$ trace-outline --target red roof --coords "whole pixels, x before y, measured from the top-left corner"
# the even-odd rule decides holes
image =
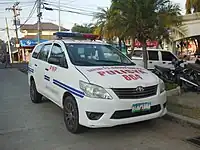
[[[48,22],[42,22],[40,28],[41,26],[41,30],[46,31],[55,31],[59,29],[59,26],[55,24]],[[21,30],[37,30],[38,26],[38,24],[36,23],[34,24],[26,24],[21,27]],[[68,31],[70,30],[63,27],[61,27],[61,30],[64,31]]]

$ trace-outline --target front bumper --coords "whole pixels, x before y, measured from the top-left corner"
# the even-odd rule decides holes
[[[93,99],[86,97],[85,96],[82,100],[77,97],[77,102],[79,110],[79,123],[84,126],[92,128],[106,127],[110,127],[125,124],[133,123],[152,119],[164,116],[167,112],[166,105],[166,92],[161,93],[163,94],[158,94],[154,96],[146,98],[138,99],[120,99],[116,96],[111,100]],[[132,108],[132,105],[136,103],[140,103],[143,102],[151,102],[151,111],[147,113],[140,113],[136,114],[131,112]],[[94,112],[102,114],[99,119],[95,120],[92,120],[88,118],[87,112]]]

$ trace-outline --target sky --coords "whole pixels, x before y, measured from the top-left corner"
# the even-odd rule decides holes
[[[96,9],[99,7],[109,7],[111,3],[110,0],[60,0],[61,5],[61,9],[66,9],[72,11],[80,11],[76,9],[80,9],[88,11],[86,12],[88,13],[95,12],[99,11]],[[5,17],[7,17],[8,21],[9,28],[14,29],[14,27],[12,24],[12,20],[13,12],[4,9],[10,7],[11,7],[16,0],[0,0],[0,39],[7,40],[6,32],[5,31],[1,31],[2,28],[5,28]],[[62,10],[61,15],[61,25],[66,28],[70,29],[73,27],[74,23],[81,24],[87,23],[91,23],[93,18],[92,16],[76,14],[68,12],[63,12]],[[22,11],[20,12],[20,16],[19,16],[21,24],[23,24],[27,18],[34,4],[35,0],[17,0],[20,2],[19,6],[21,7]],[[58,12],[57,10],[50,11],[44,10],[42,10],[43,14],[42,18],[42,22],[51,22],[57,24],[58,24],[59,17]],[[46,3],[50,3],[52,4],[47,7],[52,7],[58,5],[58,0],[41,0]],[[37,18],[36,10],[32,17],[26,24],[31,24],[36,23],[37,19]],[[171,0],[175,3],[181,4],[180,5],[183,10],[184,14],[184,10],[185,0]],[[10,31],[10,37],[16,36],[15,35],[15,33],[11,30]],[[66,8],[66,7],[70,7],[71,8]]]

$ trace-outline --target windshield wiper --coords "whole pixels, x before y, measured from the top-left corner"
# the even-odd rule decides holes
[[[77,63],[81,65],[97,65],[93,63],[88,61],[75,61],[75,63]]]
[[[120,64],[122,62],[108,60],[94,60],[97,62],[103,62],[112,63],[116,63]]]
[[[95,60],[98,62],[102,62],[113,63],[117,63],[119,66],[119,64],[124,65],[134,65],[136,64],[132,62],[128,63],[120,62],[108,60]]]

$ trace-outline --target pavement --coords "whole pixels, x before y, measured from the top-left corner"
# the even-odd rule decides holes
[[[187,126],[182,126],[179,124],[161,118],[149,121],[122,126],[112,128],[96,129],[89,129],[87,132],[77,135],[72,134],[67,131],[64,124],[62,110],[47,100],[40,104],[33,104],[29,97],[29,90],[27,80],[27,75],[15,69],[0,69],[0,150],[81,150],[135,150],[178,150],[176,149],[185,150],[198,150],[199,148],[191,144],[184,141],[187,138],[198,136],[200,136],[200,130],[198,129]]]
[[[9,66],[8,64],[8,68],[27,68],[28,67],[27,63],[12,63],[12,66]],[[0,61],[0,69],[4,69],[5,68],[5,64],[2,64]]]
[[[168,109],[170,112],[195,119],[199,122],[200,122],[200,101],[199,97],[200,95],[194,92],[185,92],[187,93],[182,93],[178,96],[172,96],[168,97]]]

